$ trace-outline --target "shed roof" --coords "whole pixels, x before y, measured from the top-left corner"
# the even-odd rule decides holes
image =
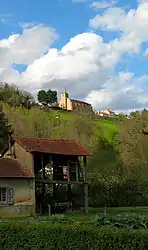
[[[22,147],[24,147],[26,151],[33,152],[37,152],[54,154],[67,155],[88,156],[91,156],[92,154],[87,150],[73,140],[51,140],[39,138],[33,138],[15,137],[15,141],[22,145]]]
[[[23,168],[19,162],[15,159],[7,158],[1,158],[0,161],[0,178],[31,178],[33,177],[29,170],[25,168]]]

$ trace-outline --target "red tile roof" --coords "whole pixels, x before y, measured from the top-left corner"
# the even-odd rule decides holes
[[[25,138],[21,137],[21,138],[16,137],[15,140],[17,142],[23,146],[26,150],[26,151],[33,152],[38,152],[54,154],[68,155],[87,156],[91,156],[92,154],[77,143],[73,140],[52,140],[37,138]]]
[[[115,113],[115,112],[111,110],[107,110],[111,113]]]
[[[22,168],[21,164],[15,159],[5,158],[1,158],[0,161],[0,178],[31,178],[33,177],[29,170],[25,168]]]

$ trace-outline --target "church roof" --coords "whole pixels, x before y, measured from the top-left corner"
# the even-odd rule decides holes
[[[77,100],[71,99],[70,99],[72,102],[81,103],[91,106],[92,105],[86,102]]]

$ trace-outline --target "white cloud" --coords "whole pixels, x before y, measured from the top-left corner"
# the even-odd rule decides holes
[[[93,106],[97,108],[104,109],[110,107],[111,109],[118,110],[138,109],[143,107],[148,104],[148,94],[144,92],[144,91],[141,87],[144,81],[145,81],[143,77],[135,78],[134,77],[133,73],[128,73],[122,72],[117,75],[112,77],[105,82],[102,89],[97,91],[91,91],[87,97],[85,101],[92,102]]]
[[[91,7],[95,9],[105,9],[110,7],[116,4],[118,2],[114,1],[94,1],[93,3],[92,1]]]
[[[137,9],[132,9],[127,12],[127,13],[121,8],[117,8],[115,7],[107,9],[102,15],[97,15],[92,19],[90,21],[90,26],[95,29],[100,29],[108,31],[113,31],[120,32],[120,37],[116,39],[111,42],[114,51],[115,50],[122,53],[127,52],[139,52],[141,44],[148,41],[147,25],[148,21],[148,3],[144,3],[138,5]]]
[[[144,57],[145,55],[147,58],[148,54],[148,48],[147,48],[144,53]]]
[[[148,41],[147,25],[148,17],[148,4],[145,3],[138,6],[137,10],[131,10],[127,13],[120,8],[110,8],[101,15],[97,15],[90,23],[93,27],[107,30],[120,32],[119,38],[113,39],[109,42],[104,42],[103,37],[94,33],[87,32],[77,35],[69,40],[67,44],[60,49],[50,48],[49,47],[57,37],[56,33],[51,27],[26,25],[24,26],[23,34],[16,34],[12,35],[7,39],[0,40],[0,56],[4,59],[0,61],[0,80],[5,81],[13,82],[19,85],[21,82],[21,87],[34,92],[42,88],[53,88],[61,92],[65,86],[72,98],[84,99],[93,104],[96,109],[111,108],[117,110],[137,109],[148,106],[148,93],[144,91],[143,86],[148,80],[147,76],[136,78],[134,73],[122,72],[115,74],[114,70],[122,58],[125,53],[138,53],[143,42]],[[20,64],[24,63],[28,65],[26,70],[21,74],[11,68],[12,63]]]
[[[102,14],[97,14],[94,18],[90,20],[90,26],[95,29],[100,29],[113,31],[118,30],[120,30],[123,22],[124,19],[125,21],[125,13],[123,9],[117,7],[113,7],[108,9]]]
[[[5,52],[5,57],[3,57],[3,61],[0,62],[0,66],[1,64],[5,64],[3,65],[15,63],[16,64],[28,64],[32,63],[35,59],[43,55],[44,52],[48,50],[49,46],[53,43],[57,36],[56,32],[51,28],[42,25],[36,26],[35,26],[28,29],[24,29],[22,34],[15,34],[11,35],[8,39],[4,39],[0,40],[0,56],[4,54]]]
[[[143,3],[147,3],[148,1],[148,0],[138,0],[138,3],[143,4]]]

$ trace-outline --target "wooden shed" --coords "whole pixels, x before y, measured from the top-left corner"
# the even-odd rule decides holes
[[[84,201],[85,212],[88,212],[88,192],[87,173],[86,169],[87,161],[87,156],[93,155],[87,150],[73,140],[52,140],[37,138],[32,138],[16,137],[10,139],[9,147],[3,151],[4,158],[12,158],[18,160],[23,168],[28,170],[33,177],[34,181],[32,188],[34,187],[34,194],[35,198],[36,212],[38,209],[42,215],[45,211],[45,203],[55,206],[59,202],[55,200],[54,194],[57,186],[67,185],[67,194],[68,199],[67,204],[73,203],[70,199],[71,185],[77,184],[82,186],[84,189]],[[47,193],[46,186],[50,187],[50,191],[52,198],[47,201],[46,191]]]

